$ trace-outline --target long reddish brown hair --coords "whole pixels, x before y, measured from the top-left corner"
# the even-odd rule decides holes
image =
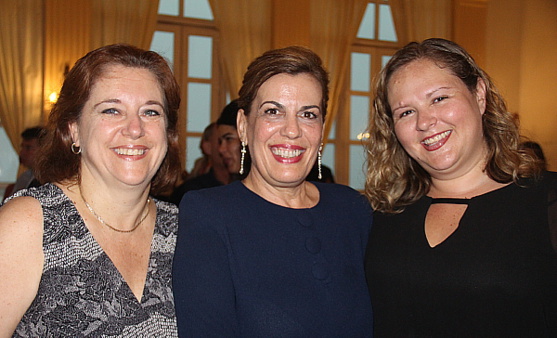
[[[157,194],[173,186],[181,171],[179,155],[177,123],[180,100],[180,89],[165,59],[155,52],[143,50],[127,44],[115,44],[102,47],[90,52],[77,61],[66,77],[60,92],[60,95],[49,116],[44,140],[37,164],[36,173],[37,178],[43,183],[50,182],[72,181],[76,182],[80,179],[81,157],[71,152],[72,140],[70,130],[70,125],[79,120],[84,106],[89,98],[93,86],[110,65],[121,65],[126,67],[146,69],[154,75],[164,94],[164,108],[166,116],[166,127],[168,146],[168,151],[160,167],[151,184],[151,193]]]

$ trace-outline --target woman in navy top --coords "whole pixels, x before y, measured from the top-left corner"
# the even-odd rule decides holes
[[[318,56],[310,50],[297,46],[265,52],[249,66],[239,93],[238,131],[244,151],[249,147],[252,163],[248,177],[227,186],[186,193],[180,205],[180,227],[173,269],[173,281],[180,336],[305,337],[370,337],[372,328],[372,315],[363,266],[366,242],[372,220],[371,208],[363,196],[347,186],[304,181],[321,152],[328,93],[328,77]]]

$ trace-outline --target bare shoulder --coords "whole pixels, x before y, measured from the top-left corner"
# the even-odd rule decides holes
[[[39,201],[33,197],[27,196],[21,196],[13,199],[4,204],[0,209],[0,221],[6,221],[12,218],[14,222],[19,221],[30,221],[34,219],[40,221],[42,226],[42,208]],[[4,224],[0,223],[0,227]]]
[[[36,295],[41,276],[44,263],[44,257],[42,248],[43,224],[42,207],[37,199],[30,197],[17,197],[0,207],[0,277],[0,327],[0,337],[10,336]]]
[[[43,217],[42,208],[39,201],[32,197],[25,196],[12,199],[0,208],[0,241],[11,240],[6,243],[2,243],[2,246],[7,245],[12,246],[15,241],[26,241],[33,240],[35,236],[40,238],[42,243],[43,223]]]

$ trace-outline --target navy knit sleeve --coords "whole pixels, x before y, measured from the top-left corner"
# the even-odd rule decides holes
[[[228,250],[224,239],[225,234],[212,224],[223,224],[217,219],[218,215],[214,201],[207,200],[203,194],[194,191],[186,194],[180,204],[179,229],[173,267],[173,284],[179,337],[231,337],[238,336],[237,322],[235,308],[235,296],[228,258]]]

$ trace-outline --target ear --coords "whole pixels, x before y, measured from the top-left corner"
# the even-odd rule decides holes
[[[486,107],[486,94],[487,88],[486,90],[486,85],[482,78],[478,78],[477,84],[476,87],[476,98],[478,105],[479,108],[482,115],[485,113]]]
[[[322,144],[324,139],[325,133],[325,128],[327,120],[325,117],[323,120],[322,129],[321,138],[321,142]]]
[[[69,127],[70,133],[72,140],[78,147],[80,146],[79,141],[79,130],[77,121],[69,123]]]
[[[248,122],[247,121],[247,117],[245,114],[243,109],[239,109],[238,111],[237,118],[237,129],[239,137],[241,141],[248,145],[247,134],[247,126]]]

